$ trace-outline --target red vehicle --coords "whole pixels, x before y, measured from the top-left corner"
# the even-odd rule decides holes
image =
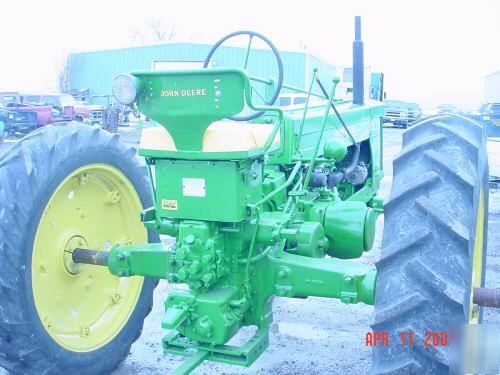
[[[68,94],[49,93],[49,94],[21,94],[21,100],[23,104],[25,103],[41,105],[50,105],[60,113],[59,117],[54,121],[66,121],[70,120],[83,121],[89,121],[90,117],[90,111],[83,106],[78,104],[74,98],[74,97]]]
[[[30,105],[22,103],[22,97],[19,93],[15,92],[0,92],[0,104],[8,109],[12,109],[18,111],[23,111],[36,112],[37,118],[37,125],[40,126],[46,125],[54,121],[55,117],[54,108],[50,105]]]

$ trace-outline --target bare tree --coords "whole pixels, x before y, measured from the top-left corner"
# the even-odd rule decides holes
[[[70,86],[70,68],[69,59],[70,58],[66,57],[60,68],[57,73],[57,84],[59,92],[64,93],[69,92],[71,87]]]
[[[132,37],[134,41],[140,44],[155,42],[170,41],[177,37],[179,32],[177,24],[167,25],[162,20],[155,18],[149,20],[144,28],[140,29],[132,28]]]

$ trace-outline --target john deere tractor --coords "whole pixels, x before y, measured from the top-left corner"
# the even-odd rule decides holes
[[[416,343],[423,339],[424,331],[441,332],[464,323],[479,323],[482,311],[472,302],[473,290],[484,283],[488,186],[483,127],[457,115],[443,115],[422,120],[403,135],[403,151],[394,162],[391,198],[385,205],[377,194],[382,176],[383,102],[363,98],[363,55],[359,17],[354,44],[354,93],[351,102],[334,97],[338,77],[323,77],[315,68],[307,88],[301,89],[283,83],[283,65],[277,48],[260,33],[246,31],[229,34],[213,46],[202,69],[175,71],[136,71],[116,77],[112,88],[120,103],[132,106],[160,125],[143,129],[138,151],[120,142],[119,136],[90,126],[45,127],[32,133],[0,157],[0,365],[14,373],[108,373],[127,357],[132,343],[140,337],[144,319],[151,310],[153,291],[159,279],[184,286],[165,295],[162,327],[167,332],[161,343],[165,353],[187,357],[176,373],[187,374],[205,360],[249,367],[269,345],[273,297],[305,298],[312,296],[338,299],[347,304],[362,303],[376,306],[372,329],[397,337],[403,331],[414,331]],[[390,347],[374,347],[373,373],[443,373],[450,367],[450,349],[403,346],[392,341]],[[212,67],[213,56],[224,41],[245,34],[250,40],[241,67]],[[253,43],[257,38],[267,43],[274,55],[278,72],[277,77],[257,77],[247,70]],[[381,258],[373,269],[353,260],[373,248],[376,218],[384,211],[385,221]],[[284,90],[306,94],[305,104],[281,109],[273,103]],[[226,344],[243,326],[256,326],[255,335],[240,347]],[[160,235],[173,237],[172,243],[160,242]],[[263,94],[256,86],[267,85]]]

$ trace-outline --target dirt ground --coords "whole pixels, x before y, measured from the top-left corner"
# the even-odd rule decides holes
[[[206,362],[197,369],[193,374],[250,374],[254,375],[317,374],[364,374],[369,372],[371,364],[371,349],[365,346],[365,335],[370,329],[373,307],[362,304],[352,305],[345,305],[338,301],[320,298],[296,299],[276,298],[273,306],[274,320],[270,335],[270,345],[261,357],[249,368]],[[114,375],[137,374],[167,374],[182,363],[182,357],[163,354],[160,343],[164,333],[160,327],[163,311],[163,302],[168,292],[168,285],[163,281],[155,291],[155,304],[152,312],[145,322],[142,337],[131,347],[131,352],[126,361],[114,371]],[[489,232],[486,287],[500,288],[500,190],[490,191]],[[401,137],[403,130],[395,128],[384,128],[384,164],[385,174],[380,193],[384,200],[388,200],[392,179],[392,160],[401,148]],[[358,261],[372,265],[379,258],[383,227],[383,215],[379,219],[374,249]],[[484,324],[500,325],[500,311],[490,310],[485,312]],[[133,138],[132,134],[124,136]]]
[[[270,345],[263,355],[249,368],[206,362],[197,369],[193,374],[260,374],[284,375],[289,374],[364,374],[369,372],[371,364],[371,349],[365,346],[365,335],[370,329],[369,325],[372,318],[373,307],[362,304],[354,305],[345,305],[336,300],[318,298],[298,299],[276,298],[274,304],[274,321],[270,335]],[[168,374],[182,363],[183,357],[162,354],[161,339],[165,333],[160,326],[163,313],[163,302],[170,288],[165,282],[161,282],[154,295],[155,302],[153,310],[145,322],[142,336],[132,347],[128,358],[112,374],[117,375],[140,374]],[[486,287],[500,288],[500,190],[490,191],[488,252],[486,280]],[[384,128],[384,163],[385,175],[380,193],[384,199],[388,199],[392,178],[392,159],[400,151],[402,130],[394,128]],[[374,249],[363,257],[360,262],[372,265],[379,256],[383,225],[383,215],[379,219]],[[485,310],[484,323],[500,326],[500,310]],[[122,139],[127,142],[137,142],[137,131],[125,128],[122,132]],[[0,150],[9,146],[7,142]],[[252,332],[245,331],[247,336]]]

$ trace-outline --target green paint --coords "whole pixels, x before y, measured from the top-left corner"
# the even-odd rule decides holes
[[[160,217],[231,222],[236,222],[244,220],[247,214],[246,204],[256,203],[262,197],[262,164],[248,159],[241,161],[199,161],[158,159],[155,163],[155,173],[157,181],[169,181],[164,184],[157,184],[156,193],[156,212]]]
[[[174,330],[163,339],[164,352],[188,356],[187,360],[177,373],[188,373],[205,360],[250,366],[268,346],[268,332],[272,319],[272,295],[294,298],[313,296],[339,299],[345,303],[374,303],[376,271],[359,263],[345,260],[359,257],[373,246],[376,219],[384,204],[376,194],[383,176],[381,151],[382,133],[380,119],[384,111],[382,103],[368,99],[362,107],[334,99],[335,79],[331,87],[331,97],[357,142],[363,143],[369,168],[367,181],[357,187],[344,180],[333,189],[307,186],[315,171],[335,172],[344,168],[349,149],[353,147],[336,115],[329,111],[330,105],[306,103],[301,109],[284,110],[274,107],[260,107],[253,104],[248,75],[244,70],[220,68],[184,71],[144,71],[131,73],[138,79],[139,92],[136,103],[140,111],[164,126],[173,137],[178,151],[140,150],[152,172],[148,177],[156,182],[152,190],[156,204],[142,213],[141,218],[147,228],[175,237],[175,245],[168,249],[161,244],[118,246],[111,250],[108,260],[109,271],[120,276],[143,275],[189,285],[189,290],[174,290],[166,298],[162,328]],[[274,124],[274,129],[263,148],[239,152],[202,152],[203,134],[211,123],[239,113],[244,105],[267,113],[251,122]],[[226,345],[240,328],[249,325],[258,326],[255,336],[241,347]],[[270,146],[279,128],[281,136],[280,146]],[[313,95],[313,85],[305,93]]]

